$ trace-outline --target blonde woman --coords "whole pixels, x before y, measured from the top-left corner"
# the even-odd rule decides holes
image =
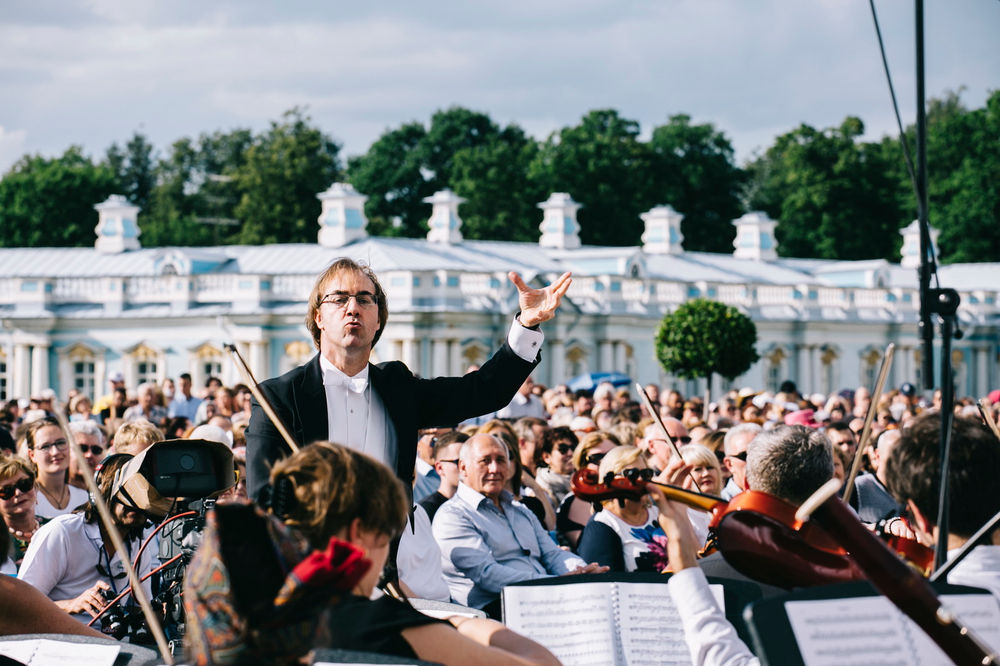
[[[87,492],[68,483],[70,459],[69,445],[62,429],[54,418],[48,417],[29,423],[24,436],[28,451],[28,457],[37,469],[36,486],[38,492],[35,512],[38,516],[51,519],[71,512],[88,500]]]
[[[594,511],[594,506],[570,493],[562,501],[557,512],[556,529],[562,543],[569,546],[575,550],[582,531]],[[620,444],[617,438],[609,433],[600,431],[583,435],[573,455],[574,469],[579,470],[588,467],[596,471],[605,455]]]
[[[699,491],[707,495],[719,496],[723,488],[721,466],[715,454],[705,446],[698,444],[689,444],[683,446],[679,449],[685,465],[690,466],[690,473],[684,476],[682,487],[689,490]],[[689,509],[688,514],[696,535],[702,544],[708,539],[708,527],[711,517],[709,513],[694,509]],[[677,460],[675,455],[671,460]]]
[[[625,499],[614,499],[601,502],[603,510],[593,515],[582,532],[578,552],[585,561],[598,563],[609,567],[613,571],[662,571],[666,564],[666,537],[658,522],[658,512],[646,496],[639,500]],[[613,449],[604,456],[599,467],[599,479],[603,481],[610,475],[621,476],[633,481],[640,479],[648,481],[655,475],[639,448],[632,446],[620,446]]]

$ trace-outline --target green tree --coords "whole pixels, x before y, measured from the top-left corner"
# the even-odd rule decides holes
[[[66,247],[94,245],[98,215],[93,206],[114,193],[117,185],[115,175],[108,166],[95,164],[76,146],[72,146],[61,157],[47,158],[38,155],[22,157],[0,180],[0,245],[7,247]]]
[[[283,115],[281,123],[273,122],[269,130],[256,138],[245,154],[246,160],[233,174],[233,181],[242,195],[234,213],[241,223],[239,242],[249,244],[300,242],[315,242],[321,205],[316,195],[340,178],[339,145],[313,125],[301,109],[293,109]]]
[[[731,222],[743,212],[740,197],[745,174],[734,162],[734,150],[728,138],[711,124],[692,124],[690,115],[678,114],[670,117],[668,123],[654,128],[649,145],[656,159],[657,181],[655,187],[660,197],[658,202],[670,204],[685,216],[681,224],[685,250],[732,253],[735,230]]]
[[[455,153],[451,167],[453,187],[455,192],[468,200],[461,208],[463,222],[462,233],[465,238],[532,242],[538,240],[540,215],[536,204],[546,196],[538,185],[528,177],[529,168],[538,151],[537,143],[515,125],[510,125],[499,132],[495,139],[483,145],[463,148]]]
[[[779,222],[776,231],[779,255],[785,256],[851,260],[896,257],[900,241],[898,233],[900,215],[898,190],[899,184],[892,176],[881,146],[857,141],[865,129],[860,119],[849,117],[838,127],[821,131],[805,125],[779,137],[763,156],[748,165],[750,180],[748,191],[749,207],[765,211]]]
[[[718,374],[731,381],[748,370],[760,358],[755,348],[758,333],[752,320],[735,308],[709,299],[695,299],[686,302],[663,318],[655,336],[655,347],[658,360],[666,372],[688,379],[705,378],[710,387],[713,374]]]
[[[426,232],[426,225],[421,226],[429,216],[422,199],[433,194],[434,187],[423,174],[421,144],[427,132],[422,123],[412,122],[384,133],[374,142],[365,155],[348,159],[347,178],[358,191],[369,197],[364,208],[369,221],[368,232],[373,235],[417,237]],[[397,217],[401,225],[393,224]]]
[[[581,239],[584,243],[617,246],[638,244],[643,228],[639,215],[658,203],[659,194],[654,188],[653,156],[648,145],[637,140],[640,130],[638,122],[623,118],[613,109],[592,111],[583,118],[578,126],[563,129],[549,137],[532,164],[530,176],[544,192],[565,191],[583,205],[578,215],[581,227]]]
[[[148,212],[152,193],[156,183],[154,147],[143,134],[135,132],[123,148],[114,142],[107,150],[105,161],[115,174],[117,179],[117,190],[132,203],[140,207],[141,212]]]

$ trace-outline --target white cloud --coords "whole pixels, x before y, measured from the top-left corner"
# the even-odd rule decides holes
[[[26,149],[28,135],[26,130],[22,129],[10,131],[0,125],[0,177],[9,170],[14,163],[23,156]]]

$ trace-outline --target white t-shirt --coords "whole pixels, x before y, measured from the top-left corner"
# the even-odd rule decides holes
[[[109,562],[97,523],[87,523],[83,513],[71,513],[56,518],[42,526],[33,537],[18,573],[19,578],[27,582],[54,601],[74,599],[101,579],[107,582],[116,595],[129,586],[119,552]],[[137,572],[140,577],[153,568],[158,545],[152,542],[144,552]],[[130,553],[137,553],[141,540],[134,540],[128,545]],[[79,620],[90,621],[87,613],[73,615]],[[112,576],[104,576],[96,570],[99,565]],[[148,580],[143,584],[148,595],[151,588]]]
[[[55,508],[49,501],[44,492],[38,487],[36,494],[36,503],[35,512],[36,516],[47,518],[53,518],[70,513],[75,509],[89,501],[89,494],[84,490],[68,484],[70,498],[66,506],[62,509]]]
[[[658,509],[654,506],[647,508],[646,520],[642,526],[635,526],[625,521],[610,511],[606,510],[594,514],[593,520],[606,525],[612,529],[621,540],[626,571],[634,571],[638,569],[637,558],[650,558],[651,543],[654,550],[661,550],[665,555],[666,536],[658,522]],[[658,556],[657,559],[666,559]]]

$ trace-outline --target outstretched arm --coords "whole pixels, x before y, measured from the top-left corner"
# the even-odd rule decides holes
[[[529,328],[553,318],[562,298],[566,293],[572,281],[571,273],[567,272],[563,274],[551,284],[539,289],[534,289],[528,286],[516,272],[509,272],[508,277],[518,290],[520,313],[519,319],[522,325]]]

